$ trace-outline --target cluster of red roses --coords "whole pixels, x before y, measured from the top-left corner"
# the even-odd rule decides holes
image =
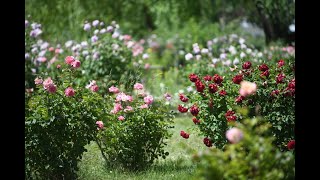
[[[194,83],[197,92],[201,95],[206,96],[205,92],[206,93],[212,94],[216,93],[220,96],[226,96],[227,92],[223,89],[227,89],[222,85],[224,78],[217,74],[213,75],[214,76],[206,75],[202,78],[196,74],[193,73],[189,75],[189,80]],[[242,86],[242,82],[246,76],[250,79],[256,76],[249,76],[256,70],[252,67],[252,63],[249,61],[247,61],[242,64],[242,69],[231,79],[234,84],[238,84]],[[270,96],[275,97],[281,93],[285,96],[294,96],[295,92],[295,80],[294,78],[289,81],[288,86],[284,89],[276,89],[271,91]],[[189,111],[193,116],[192,120],[196,125],[200,124],[200,119],[196,119],[201,110],[195,103],[191,107],[187,107],[182,105],[178,105],[178,109],[181,113],[185,113]],[[286,76],[282,67],[285,65],[285,61],[281,59],[278,61],[276,70],[278,73],[275,77],[276,84],[285,83]],[[264,80],[263,84],[266,88],[267,84],[266,78],[267,80],[270,76],[270,69],[267,64],[260,64],[257,68],[260,72],[260,76],[257,76]],[[225,117],[228,122],[233,122],[237,120],[236,113],[230,109],[225,112]],[[241,91],[238,96],[235,98],[235,102],[239,104],[246,99],[246,96],[241,94]],[[180,100],[185,103],[189,100],[187,96],[183,94],[179,94]],[[203,141],[206,146],[211,147],[212,143],[207,136]],[[209,108],[212,108],[212,98],[209,101]],[[248,98],[248,104],[251,104],[253,100]],[[293,142],[290,142],[288,146],[292,147]]]
[[[235,116],[235,112],[230,110],[228,110],[225,114],[225,116],[228,122],[236,121],[237,117]]]

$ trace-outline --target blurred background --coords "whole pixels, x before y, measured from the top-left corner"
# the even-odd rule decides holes
[[[86,36],[85,32],[80,30],[86,21],[92,21],[96,19],[104,20],[106,22],[116,21],[121,27],[124,34],[130,34],[135,38],[144,38],[151,34],[155,34],[159,35],[164,39],[169,39],[178,33],[180,37],[191,38],[191,41],[200,43],[205,41],[210,37],[218,36],[223,34],[234,33],[244,36],[258,48],[274,42],[280,43],[291,44],[295,41],[295,4],[294,0],[201,0],[197,1],[191,0],[103,0],[72,0],[68,1],[64,0],[25,0],[25,15],[42,24],[44,33],[43,38],[48,40],[52,36],[58,42],[70,39],[79,40]]]

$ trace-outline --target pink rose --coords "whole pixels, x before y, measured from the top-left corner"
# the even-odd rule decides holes
[[[76,60],[72,62],[71,65],[71,66],[75,68],[79,68],[81,64],[82,63],[78,60]]]
[[[50,47],[48,50],[51,52],[54,51],[54,47]]]
[[[241,86],[239,91],[240,95],[245,97],[256,92],[257,88],[256,84],[248,81],[241,81],[240,86]]]
[[[56,85],[52,84],[49,84],[47,88],[47,91],[50,93],[54,93],[58,90],[57,89]]]
[[[226,136],[229,141],[234,144],[234,143],[238,143],[243,137],[243,133],[240,129],[236,128],[232,128],[230,129],[226,132]]]
[[[34,81],[36,85],[44,83],[43,82],[43,80],[42,79],[37,77]]]
[[[145,109],[148,108],[148,104],[145,104],[140,106],[141,109]]]
[[[90,90],[93,92],[97,92],[99,89],[100,88],[96,85],[94,85],[90,87]]]
[[[115,94],[120,92],[118,88],[113,86],[112,86],[109,88],[109,92],[115,93]]]
[[[165,92],[164,96],[167,101],[170,101],[172,97],[171,96],[170,94],[166,93]]]
[[[117,103],[114,105],[114,109],[110,111],[112,112],[111,113],[115,114],[119,112],[119,111],[123,109],[121,105],[122,104]]]
[[[127,101],[132,102],[133,101],[133,97],[129,95],[126,96],[127,100]]]
[[[74,96],[75,92],[73,88],[69,87],[66,89],[65,90],[65,95],[68,97]]]
[[[128,101],[132,102],[133,99],[132,96],[126,95],[125,93],[121,92],[122,93],[118,93],[116,97],[116,102],[123,101],[124,102]]]
[[[75,58],[72,56],[67,56],[65,59],[65,63],[71,65],[71,63],[75,61]]]
[[[150,64],[148,63],[146,63],[144,67],[146,70],[150,69]]]
[[[118,120],[123,121],[125,119],[124,116],[120,116],[119,115]]]
[[[103,129],[104,125],[102,121],[97,121],[96,124],[98,126],[97,130],[98,128],[98,130]]]
[[[142,90],[144,88],[142,84],[141,83],[137,83],[134,85],[134,89],[138,90]]]
[[[149,105],[152,104],[153,100],[153,96],[149,95],[145,97],[144,98],[144,102]]]
[[[51,78],[52,77],[49,77],[43,81],[43,85],[46,90],[52,83],[53,85],[53,82]]]
[[[134,109],[130,106],[127,106],[124,110],[124,112],[132,112],[133,110]]]
[[[55,53],[58,54],[60,53],[60,49],[58,47],[56,50],[55,48]]]

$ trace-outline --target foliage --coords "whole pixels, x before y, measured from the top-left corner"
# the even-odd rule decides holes
[[[199,163],[194,179],[294,179],[295,175],[295,167],[294,152],[282,152],[275,147],[272,143],[274,139],[269,131],[272,125],[267,122],[260,117],[257,117],[252,119],[246,119],[240,123],[235,123],[234,126],[240,129],[243,136],[238,143],[230,143],[223,150],[212,148],[204,152],[196,154],[194,157],[194,161]]]
[[[45,74],[39,75],[35,81],[37,90],[30,94],[28,100],[25,105],[25,165],[26,179],[72,179],[76,178],[77,164],[81,159],[82,154],[86,151],[85,146],[93,140],[97,131],[95,122],[103,110],[99,104],[102,99],[100,95],[74,83],[75,73],[77,69],[64,64],[60,69],[60,76],[56,79],[52,79]]]

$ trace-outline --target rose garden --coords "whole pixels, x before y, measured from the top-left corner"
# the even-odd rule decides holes
[[[26,15],[25,25],[25,179],[295,179],[295,51],[294,40],[277,41],[264,32],[264,36],[260,37],[233,25],[233,20],[223,25],[225,29],[221,29],[221,23],[197,24],[194,20],[186,21],[187,25],[175,31],[161,28],[160,23],[154,31],[141,31],[131,24],[124,23],[123,19],[85,17],[80,24],[71,30],[79,34],[63,35],[61,28],[54,31],[41,22],[41,16]],[[157,23],[162,22],[159,13],[164,11],[165,3],[156,3],[154,11],[148,1],[138,1],[151,9],[147,17],[159,17]],[[129,7],[135,7],[142,4],[134,5],[123,5],[130,15]],[[273,6],[257,2],[272,10]],[[278,1],[279,7],[283,7],[284,1]],[[26,13],[34,12],[27,6]],[[294,19],[294,15],[287,17],[283,18]],[[292,34],[292,27],[286,31]],[[277,22],[282,25],[288,22]]]

